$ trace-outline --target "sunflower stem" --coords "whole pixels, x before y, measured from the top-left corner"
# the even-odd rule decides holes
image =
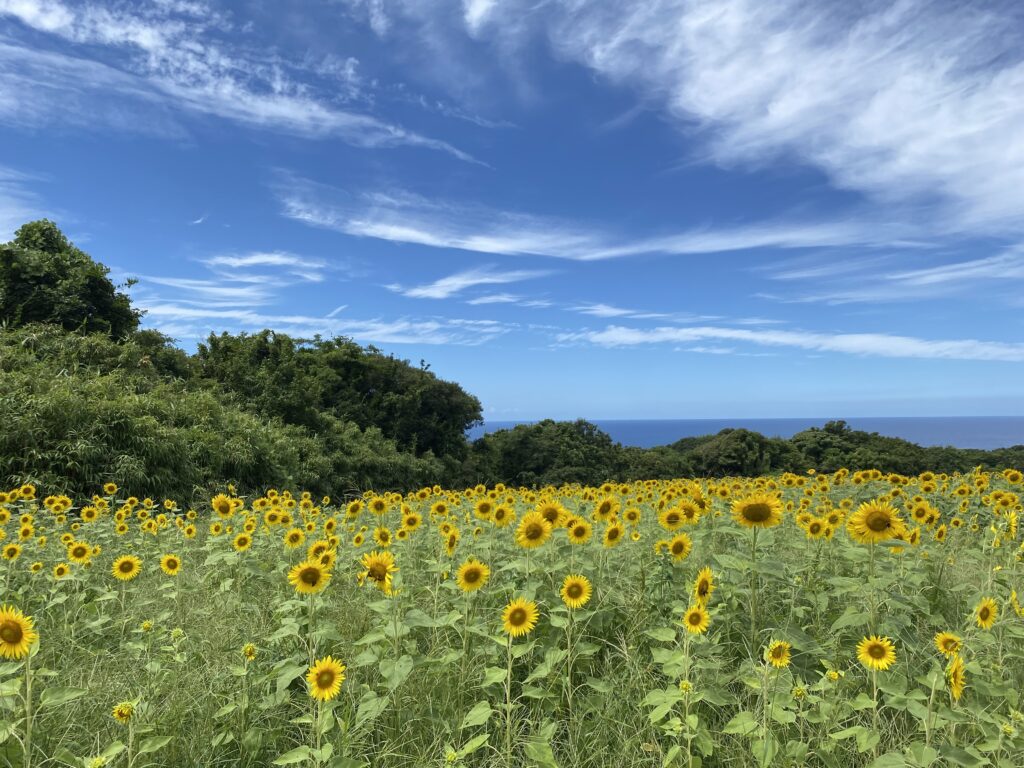
[[[758,630],[757,626],[758,576],[756,565],[757,544],[758,530],[755,526],[752,532],[751,543],[751,588],[750,603],[751,625],[751,654],[753,655],[757,646],[757,640]]]
[[[510,634],[507,639],[507,665],[505,685],[505,697],[506,711],[505,746],[506,766],[512,766],[512,711],[511,690],[512,668],[512,637]]]
[[[26,684],[24,701],[25,715],[25,738],[23,743],[24,757],[24,764],[25,768],[31,768],[32,756],[32,694],[31,683],[32,679],[31,672],[31,650],[25,661],[25,678]]]

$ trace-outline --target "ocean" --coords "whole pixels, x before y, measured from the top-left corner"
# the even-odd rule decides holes
[[[900,438],[925,446],[952,446],[962,448],[990,449],[1024,444],[1024,416],[1005,417],[852,417],[843,419],[854,429]],[[759,419],[591,420],[614,440],[628,446],[649,447],[669,444],[684,437],[714,434],[725,428],[744,428],[770,436],[787,438],[810,427],[822,427],[830,418],[767,418]],[[536,422],[494,421],[468,431],[470,438],[475,439],[488,432],[511,428],[517,424]]]

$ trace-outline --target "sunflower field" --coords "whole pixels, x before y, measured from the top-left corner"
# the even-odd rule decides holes
[[[1024,611],[1016,591],[1024,583],[1021,472],[901,475],[841,470],[833,474],[637,482],[589,487],[423,489],[406,495],[370,493],[338,501],[280,489],[246,497],[231,489],[193,506],[132,497],[110,482],[89,499],[48,496],[29,484],[0,494],[0,766],[318,766],[322,767],[473,766],[874,766],[1024,766]]]

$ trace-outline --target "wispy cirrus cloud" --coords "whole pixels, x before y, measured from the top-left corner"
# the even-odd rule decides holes
[[[326,315],[278,313],[253,309],[195,306],[174,301],[142,300],[137,303],[146,313],[147,320],[156,322],[162,331],[179,339],[200,340],[210,333],[225,330],[251,332],[269,328],[301,338],[309,338],[315,335],[351,337],[362,343],[373,343],[477,346],[509,332],[510,326],[495,321],[454,318],[357,318],[345,316],[340,308]]]
[[[747,343],[756,346],[797,349],[813,352],[837,353],[873,357],[1012,362],[1024,362],[1024,344],[970,339],[954,340],[935,340],[906,336],[875,333],[829,333],[767,329],[750,329],[715,326],[665,326],[653,328],[639,328],[613,325],[601,330],[591,330],[559,334],[559,343],[588,343],[606,347],[614,347],[711,342]]]
[[[858,245],[871,246],[898,241],[913,245],[906,228],[850,219],[825,222],[778,221],[723,227],[697,227],[675,233],[633,237],[584,222],[574,222],[535,214],[498,210],[487,206],[427,198],[402,190],[350,194],[306,179],[285,175],[274,185],[285,217],[313,226],[337,231],[349,235],[402,243],[499,255],[530,255],[582,261],[591,261],[647,255],[694,255],[766,248],[793,249]]]
[[[0,165],[0,242],[8,240],[19,227],[28,221],[45,215],[45,207],[30,185],[39,179],[28,174]]]
[[[37,42],[18,34],[19,29],[9,24],[0,42],[0,71],[6,75],[0,89],[0,119],[13,124],[44,120],[56,104],[79,125],[107,117],[114,127],[137,130],[145,124],[130,115],[167,110],[215,117],[251,127],[311,138],[335,137],[362,148],[416,146],[445,152],[464,161],[476,161],[449,143],[421,135],[358,109],[335,88],[318,88],[317,77],[337,80],[339,67],[312,66],[275,57],[263,49],[248,49],[237,40],[229,41],[223,31],[230,28],[230,19],[205,3],[170,3],[159,0],[137,3],[0,0],[0,21],[15,20],[51,44],[51,50],[41,50]],[[55,44],[72,46],[70,51],[53,49]],[[353,64],[346,58],[347,72]]]
[[[483,266],[453,274],[439,279],[431,283],[418,286],[406,287],[396,284],[387,285],[388,289],[410,298],[446,299],[473,287],[483,285],[501,285],[548,276],[549,271],[531,270],[498,271],[492,266]]]
[[[761,167],[795,160],[823,171],[836,187],[855,191],[884,206],[887,213],[931,224],[932,231],[1021,232],[1024,209],[1024,146],[1019,129],[1024,122],[1024,49],[1019,45],[1024,6],[1007,0],[987,0],[966,4],[910,0],[849,3],[809,3],[798,0],[657,0],[535,3],[531,0],[464,3],[463,23],[467,36],[489,42],[507,57],[510,48],[525,53],[536,37],[545,37],[559,57],[581,63],[616,84],[634,88],[645,103],[660,105],[684,132],[699,139],[698,157],[729,167]],[[418,23],[421,37],[429,41],[452,9],[438,11],[424,22],[409,0],[398,0],[405,23]]]

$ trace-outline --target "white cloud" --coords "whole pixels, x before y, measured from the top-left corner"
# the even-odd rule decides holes
[[[799,331],[742,329],[711,326],[665,327],[646,329],[617,326],[609,326],[603,330],[566,333],[559,335],[558,340],[563,343],[586,342],[608,347],[633,346],[655,344],[681,344],[707,341],[724,342],[743,342],[759,346],[796,348],[813,352],[827,352],[879,357],[1018,362],[1024,362],[1024,344],[975,340],[930,340],[905,336],[871,333],[831,334]]]
[[[231,254],[218,255],[202,260],[206,266],[229,278],[244,281],[253,280],[259,282],[267,281],[267,276],[237,271],[257,267],[280,267],[287,274],[308,282],[322,282],[324,278],[323,272],[327,266],[326,262],[285,252],[254,252],[243,255]]]
[[[373,116],[342,107],[326,96],[318,96],[314,85],[299,78],[302,66],[279,60],[265,50],[247,50],[236,44],[227,45],[217,31],[228,22],[202,5],[148,1],[137,5],[0,0],[0,17],[12,17],[34,30],[80,47],[81,58],[37,50],[37,46],[8,39],[0,47],[0,68],[10,76],[0,88],[0,116],[11,122],[41,118],[59,103],[62,113],[76,111],[72,119],[79,124],[110,111],[111,121],[129,128],[135,121],[118,116],[125,109],[135,112],[151,102],[247,125],[311,138],[338,137],[354,145],[368,147],[418,146],[443,151],[465,161],[475,161],[467,154],[445,142],[417,134]],[[114,64],[85,58],[98,47]],[[98,106],[96,101],[114,96],[120,97],[118,104]],[[101,79],[81,73],[77,63]],[[315,68],[323,76],[323,63]],[[338,77],[335,66],[330,77]]]
[[[21,225],[45,215],[44,209],[36,194],[28,186],[34,177],[7,167],[0,165],[0,243],[9,240]]]
[[[361,343],[453,345],[476,346],[508,332],[509,327],[493,321],[478,321],[455,319],[358,319],[339,316],[340,309],[324,316],[300,314],[278,314],[258,312],[254,310],[189,306],[179,302],[142,300],[137,303],[146,311],[146,318],[166,332],[179,338],[202,339],[210,333],[228,329],[235,331],[254,331],[269,328],[299,337],[309,338],[317,334],[348,336]]]
[[[467,289],[480,285],[492,285],[507,284],[547,276],[550,272],[522,270],[499,272],[488,266],[484,266],[453,274],[421,286],[405,287],[398,285],[389,285],[388,288],[407,297],[414,298],[447,299]]]
[[[286,177],[275,186],[286,217],[311,225],[358,237],[500,255],[532,255],[586,261],[656,254],[687,255],[728,252],[762,248],[790,249],[890,243],[905,238],[904,228],[857,221],[810,222],[786,221],[719,228],[695,228],[673,234],[630,238],[584,223],[443,200],[430,200],[401,190],[351,195],[304,179]]]
[[[928,222],[935,230],[1021,231],[1024,208],[1024,141],[1020,128],[1024,121],[1024,51],[1020,45],[1020,5],[996,0],[967,3],[935,3],[928,0],[870,0],[860,3],[810,3],[800,0],[639,0],[635,2],[507,0],[501,4],[467,3],[464,23],[470,36],[489,40],[504,54],[516,43],[524,56],[536,35],[544,34],[559,57],[582,63],[614,83],[634,87],[648,103],[660,103],[684,131],[701,137],[706,158],[724,165],[758,166],[795,158],[826,173],[834,185],[862,193],[889,206],[903,206],[902,215]],[[420,33],[427,38],[435,32],[426,23]],[[470,14],[469,7],[478,5],[487,12]]]

